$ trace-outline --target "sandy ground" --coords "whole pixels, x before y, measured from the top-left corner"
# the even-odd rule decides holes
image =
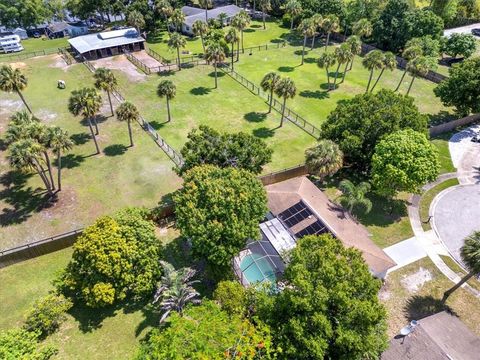
[[[124,55],[117,55],[119,56],[110,57],[92,61],[92,63],[96,68],[103,67],[115,70],[123,71],[131,81],[139,82],[145,80],[147,76],[139,71]]]
[[[421,267],[418,271],[410,275],[403,277],[401,281],[401,285],[407,290],[411,293],[414,293],[421,289],[424,284],[432,279],[431,272]]]
[[[158,62],[157,60],[150,56],[143,50],[141,51],[135,52],[133,55],[146,65],[149,67],[157,67],[162,66],[162,63]]]

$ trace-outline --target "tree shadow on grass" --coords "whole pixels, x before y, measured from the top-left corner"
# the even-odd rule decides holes
[[[266,127],[262,127],[253,130],[252,133],[255,137],[262,138],[266,138],[273,137],[275,134],[275,129],[270,129]]]
[[[116,316],[117,312],[121,309],[123,305],[117,305],[111,306],[104,308],[91,308],[84,305],[79,302],[75,302],[77,303],[67,312],[78,322],[78,329],[83,333],[89,333],[95,330],[100,329],[103,325],[103,321],[108,318]]]
[[[81,132],[83,133],[72,134],[70,137],[70,138],[74,143],[76,145],[82,145],[88,142],[91,138],[91,136],[87,133]],[[88,123],[87,124],[88,126]]]
[[[162,77],[166,77],[175,75],[175,71],[171,70],[166,70],[168,71],[161,71],[157,73],[158,75],[158,76]]]
[[[414,295],[408,299],[404,309],[405,314],[409,321],[414,320],[418,320],[445,310],[446,311],[455,316],[459,316],[455,312],[446,305],[442,304],[441,299],[435,298],[431,295],[423,296],[418,295]]]
[[[282,43],[286,40],[279,38],[275,39],[270,40],[271,43],[276,43],[274,44],[281,43]]]
[[[200,86],[200,87],[191,88],[190,93],[197,96],[206,95],[210,93],[212,89],[207,87]]]
[[[62,169],[71,169],[77,167],[83,162],[84,162],[85,158],[84,156],[73,154],[65,154],[67,155],[62,155],[61,163],[62,167]],[[53,162],[53,165],[57,167],[58,167],[58,162],[56,158]]]
[[[226,74],[222,71],[217,71],[217,77],[220,78],[225,76]],[[211,77],[215,78],[215,72],[213,71],[209,73],[208,76]]]
[[[243,29],[244,33],[252,33],[256,31],[257,30],[249,28],[244,30]]]
[[[152,121],[149,122],[149,123],[151,127],[155,130],[158,130],[165,126],[166,123],[168,123],[168,121],[166,121],[162,123],[161,123],[156,120]]]
[[[366,226],[372,226],[386,227],[401,220],[401,219],[407,215],[407,202],[400,199],[388,199],[372,193],[367,194],[367,196],[372,202],[372,210],[367,214],[359,214],[358,218],[361,223]]]
[[[304,62],[309,64],[314,63],[318,62],[317,61],[317,58],[312,57],[308,57],[304,59]]]
[[[318,90],[314,91],[308,90],[304,90],[299,93],[299,95],[303,97],[308,98],[322,99],[329,98],[329,92],[327,91],[320,91]]]
[[[264,26],[259,24],[258,24],[254,24],[249,27],[257,29],[259,28],[261,28]]]
[[[301,49],[299,50],[295,50],[294,53],[296,55],[302,56],[303,51]],[[307,48],[305,50],[305,54],[306,56],[309,52]]]
[[[283,72],[290,72],[294,71],[295,68],[291,66],[280,66],[278,69],[278,71]]]
[[[249,122],[256,122],[256,123],[264,121],[267,117],[267,115],[266,113],[254,112],[249,112],[244,115],[244,119],[248,121]]]
[[[128,148],[125,145],[121,144],[115,144],[105,147],[103,151],[106,156],[117,156],[122,155],[126,152]]]
[[[107,117],[103,115],[96,115],[95,118],[95,122],[96,120],[97,124],[100,124],[108,120],[108,117]],[[84,118],[80,122],[81,125],[88,127],[89,125],[88,120]],[[94,121],[92,121],[92,126],[94,126]]]

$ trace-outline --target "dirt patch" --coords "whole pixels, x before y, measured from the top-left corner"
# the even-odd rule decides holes
[[[378,296],[381,301],[385,301],[390,299],[392,294],[391,293],[389,290],[389,288],[388,283],[384,283],[379,292]]]
[[[123,54],[118,56],[110,57],[97,60],[92,62],[95,67],[97,68],[101,67],[105,67],[114,70],[118,70],[124,72],[127,76],[129,80],[136,82],[140,82],[145,80],[147,76],[139,71]]]
[[[52,57],[52,62],[49,66],[49,67],[54,68],[58,68],[64,70],[65,72],[67,71],[69,67],[66,63],[64,59],[58,54],[57,54]]]
[[[158,67],[164,65],[149,55],[143,50],[141,51],[140,51],[133,53],[133,57],[134,56],[142,62],[149,67]]]
[[[425,283],[432,280],[432,275],[430,271],[420,266],[419,270],[412,274],[404,276],[401,281],[401,285],[407,290],[411,293],[414,293],[421,289]]]
[[[8,115],[16,111],[20,111],[23,106],[23,104],[21,100],[0,99],[0,115]]]
[[[27,67],[27,64],[23,62],[12,62],[14,63],[10,63],[10,64],[13,69],[23,69]]]
[[[48,110],[44,109],[39,109],[41,110],[37,111],[35,115],[44,122],[47,123],[49,123],[53,121],[57,118],[57,114]]]

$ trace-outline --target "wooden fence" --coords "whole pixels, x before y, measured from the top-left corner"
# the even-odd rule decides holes
[[[455,120],[445,123],[431,127],[429,129],[430,136],[434,136],[447,132],[455,130],[458,127],[467,125],[475,122],[480,121],[480,114],[475,114],[470,116],[469,116]]]
[[[0,61],[22,60],[24,60],[35,57],[39,56],[50,55],[58,52],[58,48],[50,48],[52,49],[48,49],[31,52],[8,55],[4,55],[0,56]]]
[[[134,65],[141,70],[146,74],[149,75],[152,73],[151,68],[144,63],[139,59],[133,55],[133,54],[128,51],[124,49],[123,52],[128,60]]]
[[[75,62],[75,60],[69,51],[65,48],[58,48],[58,52],[67,65],[70,65]]]
[[[293,167],[287,168],[258,177],[262,182],[264,186],[270,185],[290,179],[308,174],[307,168],[305,164],[300,164]]]

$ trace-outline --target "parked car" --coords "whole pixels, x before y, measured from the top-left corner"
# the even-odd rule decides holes
[[[33,35],[34,38],[40,38],[41,36],[42,35],[38,32],[34,32]]]
[[[479,36],[480,38],[480,28],[475,28],[471,30],[471,33],[476,36]]]
[[[471,140],[471,141],[476,143],[480,143],[480,135],[478,134],[477,134],[473,136]]]

